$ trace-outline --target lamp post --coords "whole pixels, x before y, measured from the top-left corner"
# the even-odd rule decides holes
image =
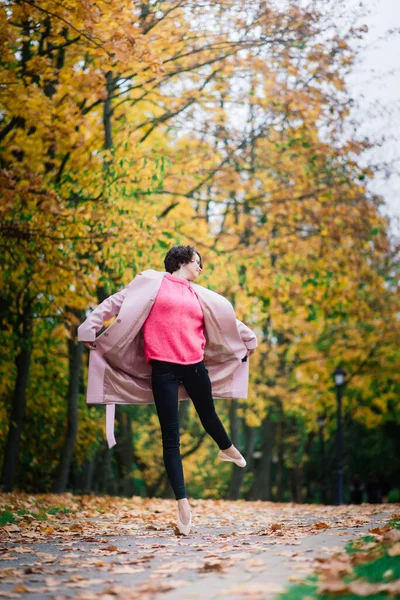
[[[343,447],[342,424],[341,406],[342,402],[343,390],[345,382],[345,373],[341,366],[337,366],[333,375],[336,387],[337,399],[337,489],[336,496],[338,505],[342,505],[344,502],[343,477]]]

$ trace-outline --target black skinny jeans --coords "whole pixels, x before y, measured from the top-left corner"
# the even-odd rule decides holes
[[[191,365],[176,364],[162,361],[152,360],[152,389],[161,429],[163,448],[163,458],[169,480],[177,500],[185,498],[186,494],[180,449],[179,421],[178,416],[178,388],[181,381],[192,400],[204,428],[222,450],[228,449],[232,444],[215,410],[212,394],[211,384],[204,361]]]

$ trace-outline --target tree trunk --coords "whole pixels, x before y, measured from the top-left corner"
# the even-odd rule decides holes
[[[83,466],[79,468],[73,463],[72,463],[67,484],[67,488],[78,493],[89,493],[94,490],[92,488],[93,480],[93,476],[95,472],[96,464],[96,452],[93,452],[92,456],[85,459]]]
[[[233,444],[237,447],[239,444],[239,428],[240,424],[239,419],[237,415],[238,401],[234,399],[232,399],[229,406],[229,411],[230,433],[230,437]]]
[[[111,71],[108,71],[106,75],[106,86],[107,94],[103,106],[103,114],[104,136],[104,149],[111,149],[113,145],[112,132],[112,128],[111,119],[113,111],[111,102],[114,83],[112,73]]]
[[[81,488],[82,492],[89,493],[92,489],[92,485],[96,459],[96,453],[94,452],[91,458],[87,458],[84,463],[83,471],[82,475],[81,484]]]
[[[262,454],[255,469],[255,480],[249,494],[249,500],[259,500],[270,501],[272,498],[271,468],[272,464],[272,453],[274,442],[274,435],[273,422],[267,417],[263,420],[262,427],[262,441],[261,450]]]
[[[164,471],[164,464],[157,480],[157,481],[152,484],[147,486],[147,492],[146,497],[152,497],[163,496],[163,490],[165,490],[167,486],[168,479],[165,469]]]
[[[277,502],[283,502],[284,482],[284,417],[283,408],[281,403],[279,403],[279,420],[277,424],[277,459],[278,457],[277,466]]]
[[[119,438],[119,442],[116,448],[116,456],[120,480],[118,486],[121,494],[129,497],[133,495],[134,489],[132,474],[134,465],[133,456],[132,424],[129,412],[122,406],[116,406],[116,417],[118,424]]]
[[[105,444],[104,448],[103,459],[102,463],[97,463],[99,468],[96,472],[101,473],[101,488],[102,492],[111,495],[118,495],[118,488],[116,480],[114,473],[113,464],[113,460],[115,453],[116,447],[110,449]]]
[[[299,504],[303,502],[303,495],[302,491],[303,483],[303,472],[302,465],[296,465],[288,470],[288,477],[290,493],[290,498],[291,502]]]
[[[230,437],[232,442],[237,448],[239,444],[239,428],[240,422],[239,418],[237,414],[238,401],[236,399],[232,399],[229,406]],[[229,485],[227,493],[228,500],[231,496],[231,494],[236,494],[236,489],[234,489],[237,485],[236,481],[233,481],[234,475],[234,471]]]
[[[174,499],[175,495],[171,485],[167,476],[167,474],[163,480],[164,485],[162,489],[161,496],[163,498]]]
[[[253,427],[244,426],[245,440],[245,449],[243,453],[247,463],[246,467],[241,468],[236,465],[232,464],[232,475],[227,494],[227,499],[236,500],[240,497],[241,488],[243,483],[244,477],[250,466],[255,445],[257,433],[257,428]],[[234,417],[234,421],[239,421],[236,413]],[[235,442],[232,443],[236,446]]]
[[[73,338],[68,339],[69,367],[69,382],[67,396],[67,426],[65,439],[61,454],[57,477],[52,490],[55,493],[63,493],[66,488],[70,472],[74,448],[77,436],[78,428],[78,403],[81,372],[83,351],[84,345],[77,341],[75,326]],[[77,315],[80,323],[84,317],[84,311],[78,311]]]
[[[110,464],[111,458],[110,453],[111,455],[112,450],[108,449],[104,443],[97,451],[95,456],[94,467],[94,472],[92,478],[92,482],[91,491],[98,495],[106,493],[107,489],[107,482],[108,482],[111,465]]]
[[[303,503],[304,501],[303,489],[304,485],[304,466],[302,463],[297,465],[295,470],[296,474],[295,482],[296,498],[296,502],[299,503]]]
[[[17,476],[19,448],[26,405],[26,391],[28,383],[30,366],[32,351],[32,333],[33,323],[29,307],[25,307],[26,309],[20,318],[20,323],[22,326],[22,333],[20,339],[20,346],[15,361],[17,371],[12,404],[8,433],[5,446],[3,467],[2,474],[2,491],[7,492],[12,491]]]

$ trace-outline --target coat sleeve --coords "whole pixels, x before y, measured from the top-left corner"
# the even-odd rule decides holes
[[[123,301],[126,295],[127,288],[124,289],[112,295],[107,298],[93,310],[84,322],[77,328],[78,336],[78,341],[87,342],[93,342],[96,338],[96,334],[103,326],[103,322],[118,314]]]
[[[242,322],[236,318],[237,327],[242,340],[246,346],[248,350],[252,350],[256,348],[258,344],[257,338],[253,331]]]

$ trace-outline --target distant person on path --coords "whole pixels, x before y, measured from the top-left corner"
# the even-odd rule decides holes
[[[249,368],[248,359],[258,345],[256,335],[235,316],[233,308],[229,301],[215,292],[193,283],[202,272],[203,266],[200,254],[193,246],[173,246],[164,258],[166,273],[149,269],[142,272],[123,290],[111,296],[99,305],[78,328],[78,339],[90,348],[87,403],[107,403],[107,437],[110,447],[115,444],[113,425],[115,403],[155,403],[161,429],[165,469],[178,503],[177,523],[180,533],[189,534],[192,516],[186,494],[180,449],[178,401],[190,397],[205,429],[220,448],[219,458],[242,467],[246,465],[245,459],[233,444],[215,410],[213,397],[228,398],[247,398]],[[96,337],[104,322],[115,315],[119,316],[106,331]]]

